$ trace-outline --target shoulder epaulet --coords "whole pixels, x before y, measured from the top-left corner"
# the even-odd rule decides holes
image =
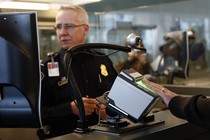
[[[48,62],[53,60],[51,59],[55,59],[59,54],[58,52],[50,52],[46,55],[48,56],[46,57],[42,60],[41,61],[41,66],[43,66]]]

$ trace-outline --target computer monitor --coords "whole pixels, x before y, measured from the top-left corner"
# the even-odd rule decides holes
[[[4,128],[7,127],[13,128],[16,127],[25,127],[36,128],[40,127],[40,90],[40,65],[38,36],[37,23],[37,12],[7,12],[5,13],[0,13],[0,77],[0,127]]]
[[[178,69],[175,73],[174,71],[174,76],[180,77],[183,78],[188,78],[189,74],[189,36],[188,32],[190,31],[183,31],[182,34],[182,41],[179,48],[178,59]]]
[[[176,31],[168,33],[164,36],[166,43],[164,44],[160,47],[160,52],[161,50],[162,54],[159,60],[158,69],[158,73],[162,74],[169,75],[169,83],[173,83],[173,78],[176,77],[184,78],[188,78],[189,74],[189,38],[192,36],[188,33],[191,31],[186,30],[188,31]]]

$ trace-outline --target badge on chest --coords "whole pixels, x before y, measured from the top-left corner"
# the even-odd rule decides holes
[[[101,73],[103,76],[108,76],[108,72],[106,66],[103,64],[100,65]]]
[[[49,62],[47,63],[48,75],[50,77],[55,77],[60,75],[59,70],[59,66],[58,62],[55,62],[54,59],[55,53],[54,52],[50,52],[46,55],[51,58],[51,62]]]
[[[47,63],[48,71],[48,76],[51,77],[59,76],[60,75],[59,70],[59,66],[58,62],[49,62]]]

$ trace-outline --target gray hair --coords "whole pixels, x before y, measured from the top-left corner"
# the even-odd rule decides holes
[[[78,14],[77,18],[80,22],[88,25],[89,21],[88,14],[85,9],[80,6],[74,5],[71,5],[67,6],[61,6],[59,10],[59,11],[66,10],[72,10],[77,12]]]

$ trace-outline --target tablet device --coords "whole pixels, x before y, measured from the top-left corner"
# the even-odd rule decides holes
[[[132,69],[128,69],[130,70],[124,70],[120,72],[120,73],[115,80],[109,93],[108,94],[97,98],[97,99],[100,103],[104,104],[110,109],[124,116],[130,120],[134,122],[136,122],[140,121],[151,111],[152,107],[156,104],[159,99],[159,96],[152,90],[147,87],[142,81],[143,76],[139,73]]]

